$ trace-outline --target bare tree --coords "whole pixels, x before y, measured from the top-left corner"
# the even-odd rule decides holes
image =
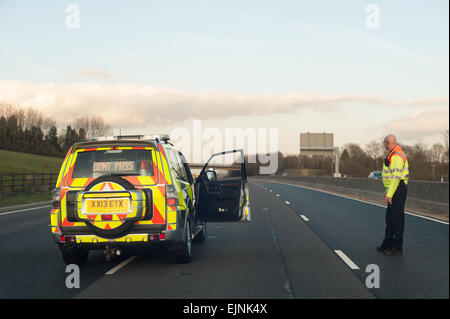
[[[430,161],[433,163],[439,163],[439,164],[444,160],[445,154],[445,148],[442,144],[438,143],[434,143],[436,144],[433,144],[430,150]]]
[[[90,136],[99,136],[106,135],[111,133],[111,129],[110,125],[106,124],[102,117],[96,115],[92,115],[90,119]]]
[[[447,130],[444,134],[443,132],[444,146],[444,159],[448,164],[449,160],[449,130]]]
[[[37,127],[41,128],[44,121],[44,118],[42,113],[34,108],[29,108],[25,109],[24,120],[23,127],[26,129],[30,129],[33,127]]]
[[[375,160],[381,157],[384,157],[385,151],[383,146],[381,142],[376,140],[373,140],[367,144],[365,148],[366,152],[371,158]]]
[[[88,116],[81,116],[76,118],[73,124],[73,127],[78,130],[82,128],[89,132],[90,126],[90,120]]]
[[[50,117],[44,117],[43,119],[42,128],[44,132],[49,132],[50,129],[53,129],[53,127],[56,127],[56,121]]]
[[[0,103],[0,117],[2,116],[4,117],[8,117],[13,114],[14,114],[16,110],[15,109],[12,105],[5,103]]]
[[[87,138],[95,136],[101,136],[111,134],[111,127],[107,124],[105,122],[101,116],[92,115],[90,116],[81,116],[76,119],[73,124],[73,128],[78,131],[83,130]]]

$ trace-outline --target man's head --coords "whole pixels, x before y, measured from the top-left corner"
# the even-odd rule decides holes
[[[393,150],[397,144],[397,141],[395,136],[391,134],[385,137],[383,142],[385,149],[389,151],[389,152]]]

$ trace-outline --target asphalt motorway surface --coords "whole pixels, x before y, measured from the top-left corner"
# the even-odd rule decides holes
[[[193,245],[193,261],[188,264],[174,264],[164,249],[157,247],[129,250],[107,263],[101,251],[93,251],[80,272],[80,288],[67,289],[66,284],[66,267],[48,229],[50,205],[43,204],[22,208],[0,209],[0,298],[214,298],[237,299],[348,298],[449,298],[449,285],[448,276],[449,268],[448,225],[408,215],[406,221],[404,256],[385,256],[375,251],[384,231],[384,208],[296,186],[250,181],[250,194],[252,223],[210,223],[207,227],[207,239],[205,243]],[[366,269],[370,264],[379,268],[379,288],[366,288],[366,279],[374,272]]]

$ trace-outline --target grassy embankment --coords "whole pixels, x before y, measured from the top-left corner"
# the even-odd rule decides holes
[[[4,150],[0,150],[0,174],[10,174],[15,173],[19,174],[36,173],[58,173],[64,158],[53,157],[16,152]],[[29,194],[23,193],[24,194],[19,193],[12,195],[0,195],[0,207],[23,204],[49,200],[51,199],[51,191],[47,192],[37,192]]]

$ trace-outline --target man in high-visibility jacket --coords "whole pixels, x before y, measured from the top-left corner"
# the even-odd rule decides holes
[[[384,194],[384,198],[387,204],[386,215],[385,221],[386,221],[385,237],[382,244],[376,249],[381,252],[387,255],[402,255],[403,247],[404,219],[404,210],[407,193],[407,187],[409,176],[408,160],[402,149],[398,144],[394,135],[387,135],[384,140],[384,146],[389,153],[383,164],[382,179],[386,190]]]

